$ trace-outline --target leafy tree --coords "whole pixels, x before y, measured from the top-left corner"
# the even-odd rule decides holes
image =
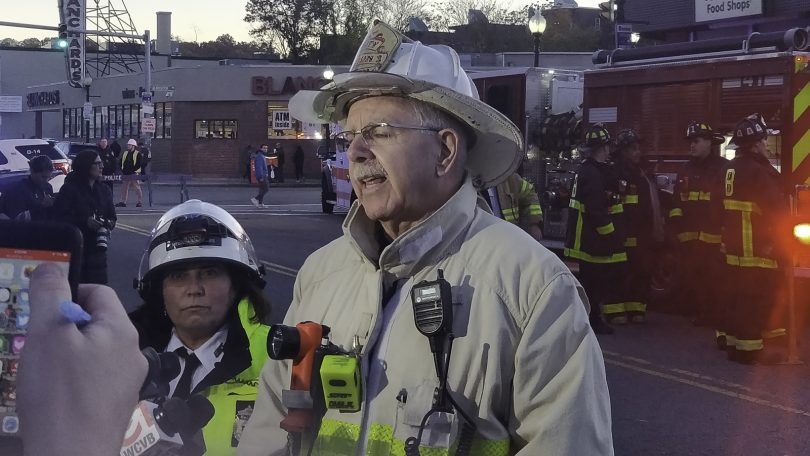
[[[7,47],[14,47],[18,46],[19,42],[17,40],[10,38],[5,38],[1,40],[0,41],[0,46]]]
[[[19,47],[30,48],[40,48],[43,44],[41,40],[37,38],[27,38],[23,40],[18,44]]]
[[[312,58],[317,47],[317,38],[322,31],[328,31],[331,25],[335,25],[337,19],[329,16],[334,14],[334,0],[247,0],[245,21],[252,25],[250,32],[252,37],[272,43],[294,63],[303,63]]]

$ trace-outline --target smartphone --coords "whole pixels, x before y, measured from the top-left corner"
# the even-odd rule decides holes
[[[67,275],[74,303],[77,298],[77,289],[82,257],[82,235],[75,226],[60,223],[0,220],[0,437],[19,436],[19,422],[16,412],[16,377],[20,355],[24,345],[30,313],[29,286],[32,273],[39,264],[47,262],[57,264]]]

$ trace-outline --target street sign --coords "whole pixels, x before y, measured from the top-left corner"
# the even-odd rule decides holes
[[[142,102],[145,103],[151,103],[152,101],[152,94],[148,92],[144,92],[142,95]]]
[[[154,114],[154,105],[152,104],[148,104],[144,103],[146,104],[142,104],[141,111],[142,115],[148,114],[150,115]]]
[[[628,49],[633,47],[632,40],[632,25],[630,24],[617,23],[615,26],[615,47],[618,49]]]
[[[156,119],[152,118],[145,118],[141,120],[141,133],[155,133],[156,129]]]
[[[85,102],[83,106],[82,115],[83,113],[83,119],[86,120],[92,120],[93,116],[93,104],[90,102]]]

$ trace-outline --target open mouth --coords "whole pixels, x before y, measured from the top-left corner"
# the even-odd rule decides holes
[[[387,181],[387,177],[383,175],[372,175],[359,180],[363,186],[370,189],[381,185]]]

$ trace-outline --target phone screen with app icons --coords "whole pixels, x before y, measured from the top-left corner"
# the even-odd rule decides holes
[[[0,436],[14,436],[19,434],[19,422],[16,412],[16,379],[20,355],[23,349],[30,316],[29,291],[29,282],[34,269],[40,264],[46,262],[54,263],[62,267],[66,276],[69,270],[71,254],[67,252],[10,248],[0,248]]]

